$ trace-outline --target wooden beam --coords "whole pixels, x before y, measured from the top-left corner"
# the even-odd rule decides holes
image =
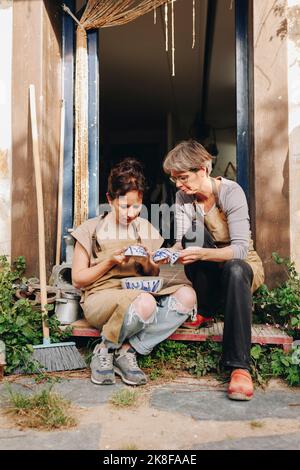
[[[272,259],[272,252],[277,252],[284,257],[290,255],[289,186],[288,96],[287,63],[287,41],[285,35],[279,34],[285,21],[285,8],[286,0],[253,0],[253,41],[252,45],[253,61],[254,96],[253,102],[254,122],[254,173],[256,225],[256,248],[264,262],[267,283],[271,286],[284,279],[282,269],[277,268]]]
[[[48,0],[25,1],[13,3],[13,19],[12,110],[12,146],[13,152],[12,175],[12,257],[23,255],[27,258],[27,275],[38,275],[37,210],[33,166],[32,145],[30,135],[28,96],[28,88],[31,83],[35,85],[37,98],[37,110],[40,152],[42,157],[42,166],[44,199],[47,264],[49,275],[55,258],[56,220],[59,147],[61,96],[61,24],[60,3]]]
[[[47,265],[48,274],[50,274],[55,263],[57,227],[57,205],[60,138],[61,105],[62,95],[62,52],[61,48],[62,36],[62,30],[61,26],[62,16],[60,2],[53,2],[53,0],[44,0],[43,13],[43,38],[42,61],[42,89],[44,106],[43,107],[43,123],[41,149],[41,158],[43,163],[44,179],[43,193],[44,193],[46,245],[48,254]]]

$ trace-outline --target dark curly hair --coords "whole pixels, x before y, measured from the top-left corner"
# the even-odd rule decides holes
[[[111,199],[113,200],[121,196],[125,196],[127,192],[132,191],[137,191],[144,194],[146,187],[145,177],[143,171],[143,167],[141,163],[136,159],[131,157],[127,157],[119,162],[111,169],[108,180],[108,193]]]

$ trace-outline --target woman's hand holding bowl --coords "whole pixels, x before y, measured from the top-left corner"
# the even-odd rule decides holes
[[[111,261],[113,264],[114,265],[121,265],[128,262],[129,261],[129,257],[125,255],[124,254],[124,249],[119,249],[114,252],[111,257]]]
[[[203,260],[205,255],[205,249],[200,247],[189,247],[179,252],[179,256],[178,263],[185,265],[191,264],[197,261]]]

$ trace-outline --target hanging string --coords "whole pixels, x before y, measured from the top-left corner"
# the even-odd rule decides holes
[[[232,10],[233,8],[233,1],[235,0],[231,0],[230,4],[230,8],[228,9]]]
[[[64,4],[62,4],[62,6],[63,10],[71,16],[73,20],[77,23],[80,28],[84,29],[80,22],[67,6]]]
[[[175,74],[175,23],[174,4],[174,0],[172,0],[171,2],[171,6],[172,24],[172,75],[174,78]]]
[[[154,11],[154,23],[156,26],[157,22],[157,11],[155,6]]]
[[[195,8],[196,10],[195,1],[196,0],[193,0],[193,34],[192,49],[196,48],[195,47],[196,39],[196,13]]]
[[[168,27],[168,2],[166,2],[165,5],[165,38],[166,43],[165,44],[165,49],[167,53],[169,49],[168,42],[168,38],[169,34]]]

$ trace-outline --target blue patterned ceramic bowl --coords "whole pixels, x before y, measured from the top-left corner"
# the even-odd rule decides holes
[[[154,253],[153,257],[153,261],[157,263],[158,262],[167,259],[171,265],[175,264],[178,260],[179,259],[179,255],[178,252],[173,252],[165,248],[161,248]]]
[[[146,292],[155,293],[159,292],[161,289],[163,285],[164,281],[164,279],[160,277],[154,277],[148,276],[150,277],[133,277],[125,278],[121,280],[121,284],[123,289],[129,289],[142,290]]]
[[[153,256],[153,260],[154,262],[158,262],[166,259],[170,259],[171,255],[171,253],[168,249],[164,248],[161,248],[156,251]]]
[[[128,256],[141,257],[146,257],[148,256],[146,251],[143,246],[135,245],[133,246],[129,246],[124,253],[124,255]]]

